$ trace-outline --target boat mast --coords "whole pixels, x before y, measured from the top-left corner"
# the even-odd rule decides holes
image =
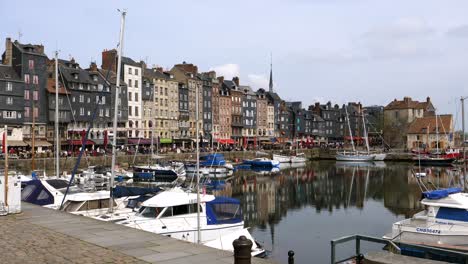
[[[353,135],[351,129],[350,121],[347,109],[347,107],[345,104],[345,109],[346,117],[348,125],[349,132],[351,140],[351,141],[353,152],[357,152],[356,151],[354,143]]]
[[[436,119],[436,152],[438,156],[439,154],[439,136],[438,121],[438,116],[437,114],[435,115]]]
[[[55,139],[56,144],[55,148],[56,156],[56,177],[59,177],[60,172],[59,171],[59,161],[60,155],[59,151],[60,151],[59,145],[60,147],[59,140],[59,97],[58,92],[59,88],[58,73],[58,51],[56,51],[55,54],[55,88],[56,86],[55,93],[55,131],[56,141]]]
[[[201,245],[201,240],[200,219],[200,187],[199,189],[200,177],[199,173],[200,167],[200,162],[199,157],[200,159],[199,146],[199,87],[200,86],[196,85],[196,177],[197,181],[196,185],[197,199],[197,243]]]
[[[6,124],[4,127],[4,157],[5,161],[4,168],[4,178],[5,176],[4,183],[4,201],[5,207],[8,208],[8,179],[8,143],[7,139],[8,133],[7,134],[8,128]],[[8,209],[7,208],[7,213],[8,213]]]
[[[362,108],[362,117],[363,127],[363,131],[365,139],[366,146],[367,150],[367,154],[371,153],[370,152],[370,150],[368,138],[368,133],[366,127],[365,120],[364,111]]]
[[[110,189],[109,208],[109,212],[112,213],[113,211],[113,189],[115,174],[116,152],[117,126],[118,108],[119,104],[118,104],[120,89],[121,60],[122,56],[123,44],[123,37],[124,33],[125,19],[126,11],[121,11],[121,20],[120,35],[118,51],[117,71],[116,80],[115,95],[114,110],[113,131],[112,154],[111,168]]]
[[[466,176],[466,158],[465,143],[466,139],[465,132],[465,119],[464,104],[464,100],[468,97],[461,97],[461,101],[462,117],[462,138],[463,142],[462,142],[463,160],[463,166],[464,170],[463,179],[463,185],[465,191],[465,181],[464,177]]]

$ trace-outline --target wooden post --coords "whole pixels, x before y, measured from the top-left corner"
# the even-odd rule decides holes
[[[4,128],[4,151],[5,162],[4,169],[4,178],[5,176],[4,185],[4,191],[5,207],[9,208],[8,207],[8,148],[7,135],[8,137],[7,129],[7,125],[5,125]]]

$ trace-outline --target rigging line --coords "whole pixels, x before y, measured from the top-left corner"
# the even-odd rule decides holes
[[[104,93],[106,90],[106,84],[109,88],[112,97],[112,85],[109,81],[110,70],[108,70],[105,78],[103,88],[98,95],[98,102],[96,102],[92,116],[87,129],[83,140],[82,141],[82,146],[76,161],[74,168],[73,168],[70,180],[68,184],[61,203],[59,210],[63,210],[63,205],[64,203],[70,187],[73,181],[78,168],[88,139],[89,133],[93,126],[93,121],[95,120],[98,109],[102,102],[102,98]],[[114,60],[116,60],[117,56],[115,54],[114,56]],[[115,90],[116,94],[118,91],[116,88]],[[116,76],[116,78],[121,78],[118,76]],[[117,107],[117,103],[116,106],[114,107]],[[112,188],[112,186],[109,187]]]

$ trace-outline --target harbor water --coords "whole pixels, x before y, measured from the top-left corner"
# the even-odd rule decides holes
[[[245,171],[236,171],[233,180],[219,193],[241,199],[245,222],[251,229],[252,235],[270,251],[269,257],[280,263],[287,263],[287,254],[290,249],[295,251],[296,263],[330,263],[330,240],[353,234],[363,234],[378,237],[390,232],[392,223],[410,216],[424,209],[419,202],[421,192],[411,172],[414,164],[406,163],[368,163],[354,164],[331,161],[309,162],[305,167],[284,169],[273,173]],[[437,187],[460,186],[459,172],[454,168],[423,168],[428,174],[428,179]],[[351,256],[354,251],[354,243],[348,245],[338,246],[337,253],[339,259]],[[381,250],[381,245],[369,245],[363,242],[363,249]]]

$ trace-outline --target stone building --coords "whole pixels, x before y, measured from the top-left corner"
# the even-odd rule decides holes
[[[141,88],[143,71],[141,63],[136,62],[130,58],[123,56],[121,61],[122,65],[120,65],[121,69],[121,80],[126,83],[127,87],[128,111],[128,119],[126,126],[128,133],[128,138],[136,138],[143,137],[143,133],[141,133],[142,125],[142,110],[143,106],[142,97],[142,90]],[[102,68],[116,72],[117,60],[117,51],[113,49],[111,50],[104,50],[102,53]]]
[[[384,108],[384,138],[387,144],[393,147],[401,147],[406,145],[407,139],[406,137],[409,125],[411,123],[417,118],[435,115],[435,109],[429,97],[426,98],[426,101],[415,101],[408,97],[404,97],[403,100],[399,100],[395,99],[386,106]]]
[[[454,147],[453,124],[453,119],[452,115],[436,115],[417,118],[410,124],[407,133],[407,137],[406,148],[409,149],[431,151],[438,149],[441,150]]]
[[[197,136],[196,134],[197,125],[196,116],[196,91],[198,91],[198,115],[199,119],[198,124],[200,134],[199,136],[203,136],[203,84],[202,80],[198,76],[198,67],[195,65],[184,62],[181,64],[177,64],[172,68],[170,72],[174,75],[174,79],[179,83],[179,89],[182,83],[188,90],[188,105],[189,121],[188,119],[189,126],[188,135],[191,140],[192,138],[192,143],[194,142]]]
[[[212,71],[210,72],[208,72],[208,73],[212,80],[212,115],[213,131],[212,129],[213,142],[217,142],[221,137],[220,136],[220,83],[217,77],[216,76],[216,72]]]
[[[219,136],[218,143],[225,144],[233,142],[232,138],[232,103],[233,101],[231,95],[231,91],[224,83],[224,77],[218,77],[218,81],[221,85],[219,91]]]
[[[229,93],[231,97],[232,102],[231,103],[231,138],[233,139],[234,143],[238,145],[242,145],[242,130],[244,126],[243,122],[242,107],[242,102],[243,92],[239,88],[239,77],[234,77],[232,81],[230,80],[224,80],[223,84],[223,88],[229,89]]]
[[[213,79],[209,74],[204,73],[198,75],[202,82],[203,92],[202,101],[203,99],[203,134],[205,135],[206,141],[212,142],[213,122],[213,109],[212,105]]]

